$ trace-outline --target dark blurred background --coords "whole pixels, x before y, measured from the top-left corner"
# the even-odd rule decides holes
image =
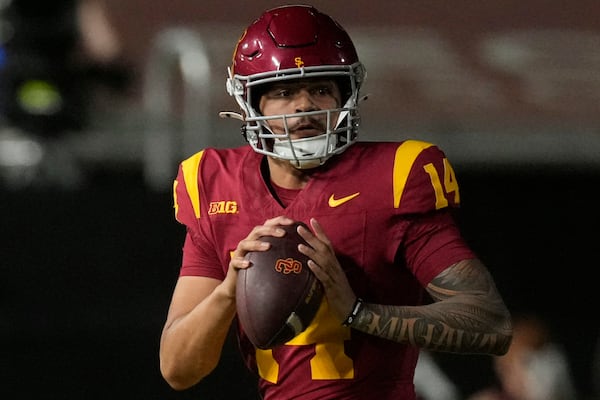
[[[224,90],[226,71],[237,36],[263,9],[284,3],[219,1],[95,0],[47,2],[0,0],[0,233],[0,397],[8,399],[117,399],[255,399],[254,378],[243,369],[232,337],[215,374],[189,391],[175,392],[161,379],[158,368],[158,340],[178,271],[183,230],[174,220],[170,189],[178,161],[206,146],[242,145],[237,124],[217,118],[218,111],[237,109]],[[363,105],[363,140],[425,139],[440,144],[452,161],[461,186],[461,223],[468,240],[490,268],[511,310],[538,314],[548,321],[556,341],[565,349],[581,399],[600,399],[594,367],[599,330],[595,282],[600,214],[597,198],[600,176],[600,12],[597,1],[550,1],[372,2],[313,1],[314,5],[337,18],[352,36],[369,73],[364,92],[372,95]],[[435,358],[467,395],[493,380],[489,357],[436,354]]]

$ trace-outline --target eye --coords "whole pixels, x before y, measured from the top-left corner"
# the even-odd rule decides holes
[[[332,96],[333,92],[333,88],[330,84],[322,83],[324,84],[319,84],[314,86],[311,88],[311,92],[313,95],[322,96]]]
[[[318,87],[317,90],[318,94],[323,95],[330,95],[332,92],[331,88],[328,86],[320,86],[322,87]]]
[[[277,88],[274,88],[267,93],[268,96],[272,98],[284,97],[288,97],[291,95],[291,91],[286,88],[281,87]]]
[[[280,97],[288,97],[291,95],[291,91],[288,89],[280,89],[276,91],[275,96]]]

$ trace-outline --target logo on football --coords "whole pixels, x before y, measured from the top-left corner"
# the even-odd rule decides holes
[[[313,319],[320,305],[324,293],[320,282],[307,265],[308,257],[298,251],[298,243],[306,243],[297,232],[297,226],[305,224],[299,222],[288,226],[280,226],[287,232],[282,238],[264,237],[260,240],[271,242],[271,247],[266,251],[249,252],[246,257],[252,264],[248,269],[239,270],[236,291],[237,316],[242,329],[252,343],[258,348],[267,349],[285,343],[304,331]]]

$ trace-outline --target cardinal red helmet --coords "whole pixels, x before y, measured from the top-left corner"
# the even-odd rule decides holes
[[[282,159],[290,160],[296,168],[311,168],[322,164],[333,155],[341,153],[357,139],[359,120],[358,108],[359,90],[365,76],[365,70],[359,59],[352,41],[347,33],[335,20],[311,6],[294,5],[274,8],[265,12],[246,29],[239,40],[235,49],[227,83],[228,93],[234,97],[243,112],[246,138],[255,151]],[[272,133],[268,128],[268,121],[274,118],[261,116],[257,106],[260,96],[260,85],[301,78],[332,78],[337,82],[345,103],[341,108],[335,109],[312,111],[308,114],[326,113],[329,121],[337,117],[337,123],[330,125],[324,134],[316,137],[292,140],[287,132],[282,135]],[[275,117],[281,119],[299,117],[300,113]]]

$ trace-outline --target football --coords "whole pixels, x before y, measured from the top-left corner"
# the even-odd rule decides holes
[[[236,298],[237,315],[242,329],[252,343],[260,349],[268,349],[287,342],[305,330],[311,322],[319,308],[324,293],[322,285],[307,265],[308,257],[298,251],[297,247],[299,243],[306,243],[297,232],[297,227],[300,221],[292,225],[281,226],[287,233],[282,237],[264,237],[260,239],[271,243],[271,247],[266,251],[248,253],[246,257],[251,263],[250,267],[240,270],[237,277]]]

